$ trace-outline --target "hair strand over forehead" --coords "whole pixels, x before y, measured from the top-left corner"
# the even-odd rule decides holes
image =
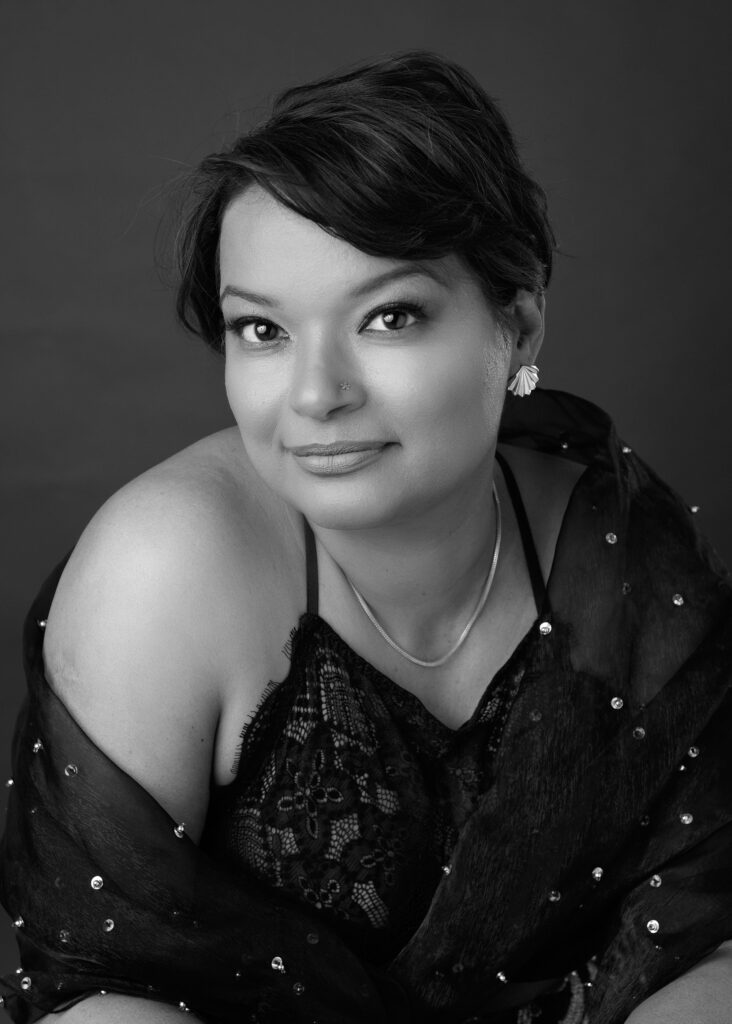
[[[218,297],[218,248],[222,217],[231,200],[253,184],[259,185],[285,206],[368,254],[396,259],[436,259],[454,252],[476,276],[490,305],[499,317],[521,288],[540,293],[549,283],[555,239],[547,217],[545,193],[523,170],[512,134],[499,109],[470,74],[456,64],[431,52],[412,51],[365,63],[345,73],[291,88],[278,95],[270,117],[223,152],[205,158],[189,181],[189,209],[178,238],[178,260],[181,278],[176,309],[182,322],[215,349],[222,347],[223,324]]]

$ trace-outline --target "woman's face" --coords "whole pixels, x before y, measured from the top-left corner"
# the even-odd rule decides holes
[[[454,256],[417,264],[368,255],[284,207],[263,190],[254,186],[231,202],[223,218],[220,241],[221,302],[226,328],[226,389],[250,461],[267,484],[313,523],[329,529],[356,529],[397,524],[434,511],[480,479],[486,484],[513,355],[475,280]]]

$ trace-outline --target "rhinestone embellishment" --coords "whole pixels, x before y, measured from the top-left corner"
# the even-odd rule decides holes
[[[21,987],[24,991],[28,991],[32,985],[31,977],[25,976],[21,980]]]
[[[610,702],[612,709],[617,710],[621,710],[624,705],[624,700],[619,697],[613,697]]]
[[[539,626],[539,631],[542,636],[548,636],[552,631],[552,627],[551,623],[547,621],[543,621]]]
[[[41,740],[37,739],[34,743],[32,749],[33,753],[37,753],[43,749],[43,745]]]
[[[593,879],[597,882],[601,881],[604,873],[603,867],[597,867],[593,869],[592,874]]]
[[[694,505],[690,506],[690,512],[693,514],[697,514],[700,510],[700,506],[698,505]]]
[[[650,886],[654,888],[659,888],[662,884],[662,880],[660,875],[654,874],[650,880]]]
[[[184,838],[185,830],[185,823],[181,822],[180,824],[176,826],[173,830],[176,837],[180,839]]]
[[[274,956],[271,962],[271,969],[281,973],[285,973],[286,971],[282,957],[278,956]]]
[[[658,921],[654,919],[648,921],[646,926],[648,931],[652,934],[656,934],[660,929],[660,925]]]
[[[37,619],[37,624],[40,629],[45,629],[47,625],[47,619],[39,619],[38,621]]]
[[[680,815],[680,819],[681,823],[685,825],[689,825],[693,823],[693,814],[686,812]]]
[[[695,758],[699,756],[700,750],[697,746],[691,746],[688,751],[688,757]]]
[[[631,453],[632,452],[632,448],[626,445],[622,445],[622,453],[627,455]]]
[[[641,739],[645,738],[646,734],[646,730],[641,726],[636,726],[633,730],[632,736],[636,739]]]
[[[445,875],[449,875],[451,873],[452,869],[451,865],[447,864],[443,865],[442,866],[442,870]]]
[[[561,899],[561,893],[556,890],[552,890],[549,894],[548,898],[551,903],[559,902]]]
[[[612,531],[605,534],[605,541],[610,545],[616,544],[618,539],[616,534]]]
[[[64,771],[65,776],[70,777],[78,775],[78,768],[76,764],[70,763],[65,766]]]
[[[496,980],[503,984],[506,984],[508,980],[506,975],[503,971],[499,971],[496,975]]]
[[[14,921],[13,923],[14,927],[19,928],[25,927],[24,926],[24,920],[22,916],[18,916]]]
[[[300,996],[304,994],[305,990],[305,985],[301,982],[295,982],[293,985],[293,992],[296,996]]]
[[[104,932],[109,933],[114,929],[115,925],[114,921],[111,919],[106,919],[103,924],[103,928]]]
[[[90,883],[92,890],[100,890],[103,886],[104,882],[102,876],[96,875],[92,877]]]
[[[12,778],[8,778],[5,784],[6,789],[7,788],[11,788],[14,784],[14,779]]]
[[[183,1012],[189,1013],[191,1012],[189,1008],[185,1002],[184,1001],[180,1001],[178,1005],[179,1010]]]
[[[680,607],[684,605],[684,598],[681,594],[677,593],[673,595],[672,601],[675,606]]]

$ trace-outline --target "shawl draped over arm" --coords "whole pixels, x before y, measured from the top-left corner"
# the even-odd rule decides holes
[[[23,968],[0,980],[5,1006],[14,1021],[24,1024],[102,990],[162,1000],[194,1011],[203,1021],[242,1022],[261,1018],[268,1021],[377,1022],[388,1020],[386,1002],[401,1003],[396,983],[370,972],[326,926],[306,909],[265,892],[256,882],[213,861],[188,838],[152,796],[106,756],[81,729],[43,676],[39,623],[48,613],[47,583],[24,624],[29,692],[15,730],[6,827],[0,851],[2,901],[13,918]]]

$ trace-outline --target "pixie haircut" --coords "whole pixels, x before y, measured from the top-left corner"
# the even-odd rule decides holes
[[[239,138],[228,150],[206,157],[190,178],[187,209],[178,237],[177,254],[180,278],[176,309],[181,322],[218,352],[222,349],[224,328],[219,301],[219,240],[222,218],[231,200],[256,183],[286,207],[367,254],[396,259],[432,259],[455,253],[477,278],[487,302],[503,326],[511,325],[507,308],[520,288],[541,293],[549,283],[555,239],[547,217],[545,193],[522,167],[512,134],[502,114],[473,77],[458,65],[430,52],[411,51],[361,65],[352,71],[286,90],[276,98],[270,118]]]

